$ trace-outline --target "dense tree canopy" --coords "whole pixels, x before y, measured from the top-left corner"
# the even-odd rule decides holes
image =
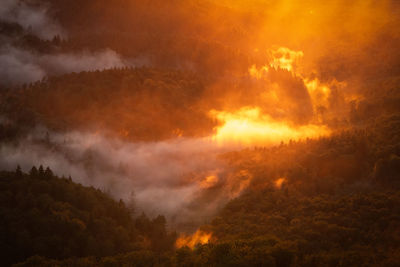
[[[208,115],[207,111],[199,104],[205,89],[201,81],[192,73],[176,71],[170,71],[144,68],[129,68],[67,74],[59,77],[52,77],[17,90],[3,91],[0,100],[2,113],[20,125],[25,127],[39,123],[56,130],[65,130],[78,128],[95,130],[101,129],[114,135],[132,140],[151,141],[181,136],[201,136],[210,133],[215,123]],[[3,135],[7,136],[7,131],[12,131],[12,125],[6,125]]]
[[[269,266],[273,267],[306,266],[400,266],[400,68],[399,1],[315,1],[159,0],[20,0],[1,3],[10,14],[0,14],[0,75],[6,82],[0,84],[0,153],[6,158],[0,161],[0,266],[33,266],[87,267],[132,266]],[[323,138],[289,140],[278,145],[238,148],[231,144],[219,150],[217,143],[210,155],[199,148],[201,156],[192,158],[190,152],[181,157],[171,153],[149,165],[161,173],[169,169],[185,178],[171,181],[168,176],[147,174],[145,183],[154,183],[155,187],[187,188],[194,192],[188,209],[197,216],[201,202],[210,202],[209,207],[219,206],[210,218],[199,213],[203,225],[192,224],[211,235],[208,243],[179,247],[176,242],[179,235],[163,215],[148,218],[149,210],[138,214],[134,207],[95,188],[75,183],[71,178],[57,177],[49,167],[35,166],[26,174],[18,165],[15,171],[2,171],[15,164],[37,164],[41,159],[27,159],[24,154],[36,149],[33,158],[47,153],[47,160],[61,153],[62,169],[80,167],[85,170],[97,167],[96,172],[86,171],[88,181],[95,172],[97,181],[108,174],[117,183],[120,174],[140,185],[146,173],[140,167],[152,159],[154,150],[138,151],[150,157],[131,156],[128,151],[155,144],[156,149],[168,151],[164,144],[171,140],[199,141],[203,137],[211,139],[223,122],[212,116],[213,111],[229,113],[251,107],[261,111],[255,123],[284,125],[289,130],[309,125],[329,129]],[[79,146],[98,135],[104,140],[118,140],[105,145],[129,147],[114,159],[111,148],[98,155],[90,148],[73,150],[64,136],[73,133],[92,135],[72,146]],[[176,171],[176,165],[204,159],[215,160],[203,170],[196,163],[189,174]],[[95,58],[108,52],[117,60],[105,69]],[[47,36],[39,34],[47,25],[58,29]],[[213,205],[220,192],[227,193],[222,205]],[[164,195],[155,190],[147,196],[163,200]],[[35,32],[29,23],[41,22]],[[193,144],[189,142],[175,149],[186,149]],[[140,161],[127,171],[130,161]],[[22,77],[34,82],[22,85]],[[185,194],[171,196],[186,200]],[[167,200],[163,204],[174,206],[175,202]],[[204,177],[208,171],[218,174]],[[237,124],[247,124],[246,117]],[[268,127],[261,127],[267,137]]]
[[[166,232],[166,222],[163,215],[151,220],[143,214],[136,219],[133,219],[132,208],[127,207],[123,201],[116,202],[104,193],[97,189],[85,187],[75,183],[70,179],[55,177],[50,169],[41,167],[33,167],[29,174],[25,174],[18,168],[16,172],[0,172],[0,179],[0,231],[1,263],[6,266],[36,255],[60,259],[72,257],[95,256],[99,257],[137,250],[150,250],[158,253],[172,249],[175,241],[175,234]]]

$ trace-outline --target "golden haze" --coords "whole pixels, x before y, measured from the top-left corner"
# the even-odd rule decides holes
[[[208,233],[200,230],[198,230],[192,235],[187,235],[189,236],[183,235],[181,236],[177,239],[175,244],[177,248],[180,248],[186,246],[190,248],[194,248],[196,245],[201,244],[205,244],[209,242],[212,236],[212,233]]]

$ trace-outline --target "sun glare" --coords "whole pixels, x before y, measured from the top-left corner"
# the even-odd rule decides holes
[[[291,140],[296,140],[319,137],[329,135],[330,131],[326,126],[312,124],[295,127],[283,121],[275,121],[270,116],[262,114],[258,107],[246,107],[234,112],[230,112],[211,110],[210,115],[220,121],[222,125],[216,128],[216,133],[213,135],[212,139],[221,145],[270,145],[277,144],[281,142],[287,142]]]

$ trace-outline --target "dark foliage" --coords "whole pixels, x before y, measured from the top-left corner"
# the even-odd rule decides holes
[[[199,105],[204,89],[203,85],[194,74],[185,72],[160,70],[149,68],[125,68],[101,71],[74,73],[46,79],[20,89],[1,92],[0,101],[0,112],[10,119],[10,123],[0,123],[0,136],[7,140],[13,137],[19,126],[23,128],[35,125],[35,122],[43,124],[52,129],[61,130],[81,128],[82,129],[106,129],[112,134],[132,140],[150,141],[182,136],[201,136],[210,133],[215,123],[208,116],[207,111]]]
[[[90,188],[75,183],[68,179],[54,177],[50,168],[33,167],[29,174],[23,174],[18,166],[17,172],[0,172],[0,232],[1,262],[4,267],[23,260],[29,257],[35,255],[58,259],[73,257],[95,256],[100,257],[142,249],[147,249],[158,253],[172,248],[175,240],[175,235],[167,233],[165,218],[160,216],[152,220],[143,215],[135,221],[132,217],[131,211],[122,201],[116,202],[98,189]],[[139,221],[143,227],[137,227]]]

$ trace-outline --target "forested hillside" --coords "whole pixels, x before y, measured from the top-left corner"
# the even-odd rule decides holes
[[[206,108],[200,106],[204,91],[203,83],[194,74],[176,71],[159,70],[145,67],[141,68],[130,68],[68,74],[62,76],[49,78],[23,87],[17,90],[13,89],[1,92],[1,112],[14,121],[21,121],[20,125],[25,126],[40,124],[55,130],[64,130],[79,129],[94,130],[103,129],[114,135],[133,140],[150,141],[161,140],[179,136],[194,137],[210,134],[216,123],[208,116]]]
[[[120,0],[112,2],[100,0],[88,0],[76,2],[66,1],[31,0],[23,2],[35,7],[45,7],[50,18],[58,22],[63,30],[50,38],[44,38],[24,29],[20,24],[0,21],[0,34],[13,38],[13,46],[45,54],[71,53],[83,51],[101,51],[105,49],[110,49],[133,61],[139,66],[144,65],[173,69],[187,69],[194,70],[205,77],[215,79],[220,75],[240,71],[246,71],[246,66],[249,62],[249,56],[239,49],[243,43],[241,39],[251,37],[247,29],[243,28],[244,23],[252,20],[249,16],[239,11],[211,1],[162,1],[158,0],[144,1],[130,1]],[[235,43],[228,41],[233,33],[238,35]],[[210,37],[210,29],[216,21],[221,24],[214,28]],[[190,22],[182,24],[182,21]]]
[[[274,187],[277,180],[282,178],[281,186],[286,190],[304,193],[308,195],[329,194],[338,194],[361,190],[377,186],[394,189],[398,189],[400,185],[398,173],[400,169],[400,138],[400,119],[399,114],[375,120],[376,122],[360,129],[355,129],[338,133],[330,137],[313,140],[293,141],[270,148],[260,147],[227,153],[222,156],[238,171],[246,170],[253,176],[253,188],[268,187]]]
[[[400,3],[395,0],[335,0],[329,1],[257,0],[0,0],[0,266],[35,267],[192,266],[239,267],[256,266],[289,267],[400,266],[400,23]]]
[[[1,198],[0,204],[1,222],[0,226],[2,234],[0,240],[2,264],[6,266],[24,260],[30,256],[37,255],[60,259],[72,257],[81,257],[90,256],[103,257],[136,250],[147,250],[160,252],[172,250],[176,237],[174,233],[168,233],[166,229],[166,222],[164,216],[159,216],[151,220],[144,215],[135,214],[133,207],[127,207],[121,199],[118,203],[98,189],[85,187],[79,184],[74,183],[71,179],[55,177],[49,168],[44,169],[41,165],[39,168],[33,167],[29,174],[22,173],[19,168],[14,172],[1,172],[0,182]]]
[[[122,228],[116,232],[111,228],[100,237],[109,240],[119,240],[117,247],[102,247],[76,251],[57,250],[49,254],[47,250],[34,250],[34,254],[52,258],[76,256],[108,256],[117,252],[136,251],[121,255],[99,259],[89,258],[58,261],[37,257],[33,257],[20,266],[40,265],[45,266],[61,265],[98,266],[120,265],[137,266],[339,266],[396,266],[399,262],[399,210],[400,198],[398,191],[400,184],[398,177],[400,159],[398,155],[399,119],[395,116],[382,122],[386,127],[376,124],[362,131],[346,132],[329,138],[284,144],[271,148],[255,148],[221,155],[237,173],[245,171],[252,177],[250,186],[242,195],[227,204],[210,223],[200,227],[203,231],[212,233],[210,244],[198,245],[192,250],[186,247],[175,250],[173,235],[167,235],[164,228],[160,233],[165,239],[164,247],[160,248],[161,238],[150,230],[158,224],[165,228],[165,220],[158,218],[151,221],[142,216],[133,221],[129,216],[129,211],[122,202],[118,203],[113,202],[97,190],[83,188],[66,179],[48,178],[50,171],[32,169],[30,175],[15,173],[3,173],[3,188],[10,191],[24,188],[31,193],[23,193],[22,204],[26,197],[30,197],[29,206],[22,206],[23,210],[35,208],[42,212],[43,205],[52,211],[51,219],[57,221],[59,213],[54,213],[61,201],[68,202],[68,212],[61,208],[62,212],[69,215],[67,225],[72,225],[69,231],[81,233],[98,235],[102,228],[89,229],[91,213],[112,218]],[[44,204],[35,196],[35,192],[50,195],[49,203]],[[27,221],[33,220],[40,228],[48,221],[35,221],[31,215]],[[82,217],[76,210],[83,209],[88,215]],[[74,238],[68,231],[72,247]],[[107,200],[109,204],[102,204],[96,202]],[[81,227],[72,228],[79,222]],[[100,207],[111,207],[98,211]],[[29,228],[24,223],[22,229]],[[35,234],[25,230],[30,236]],[[79,195],[72,190],[79,190]]]

